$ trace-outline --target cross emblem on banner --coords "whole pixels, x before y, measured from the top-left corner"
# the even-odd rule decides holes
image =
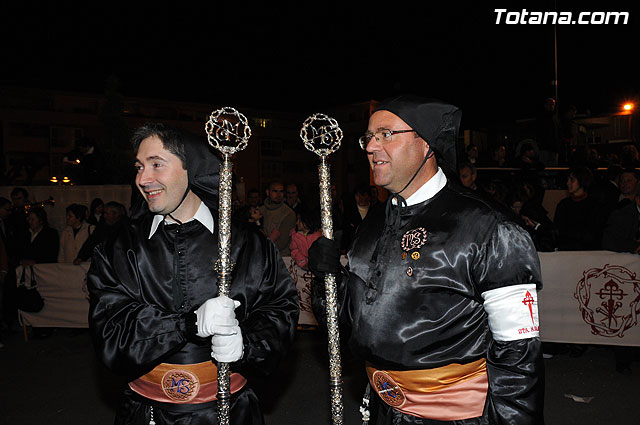
[[[530,313],[532,323],[535,327],[535,324],[533,316],[532,305],[535,301],[533,297],[529,291],[527,291],[523,300],[522,301],[523,304],[528,306]]]
[[[598,308],[595,310],[605,315],[608,320],[608,325],[610,328],[612,320],[615,320],[615,312],[622,306],[621,302],[615,300],[622,300],[627,294],[619,287],[617,283],[610,279],[596,294],[602,299],[609,298],[602,302],[602,308]]]

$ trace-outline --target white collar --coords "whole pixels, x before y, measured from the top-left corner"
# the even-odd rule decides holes
[[[189,222],[195,219],[203,225],[213,234],[214,232],[214,222],[213,217],[208,207],[202,202],[199,207],[194,216],[185,222]],[[149,240],[153,236],[157,229],[160,223],[164,220],[169,224],[175,223],[169,218],[162,215],[155,215],[152,222],[149,235]]]
[[[438,171],[414,193],[406,199],[407,206],[410,206],[418,204],[430,199],[438,193],[441,189],[445,187],[447,180],[446,176],[440,167],[438,167]]]

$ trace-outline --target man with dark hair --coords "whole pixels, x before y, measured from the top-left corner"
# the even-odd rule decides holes
[[[20,187],[16,187],[11,191],[10,195],[14,208],[23,208],[25,204],[27,204],[29,199],[28,198],[28,193],[26,189]]]
[[[130,225],[122,226],[114,236],[96,248],[88,275],[90,299],[89,324],[98,356],[113,371],[127,376],[129,382],[116,418],[116,424],[146,425],[151,422],[160,425],[187,423],[195,425],[217,423],[217,363],[230,363],[230,423],[248,425],[264,423],[256,395],[246,382],[254,376],[264,376],[274,369],[292,340],[296,327],[299,307],[296,289],[275,246],[258,230],[233,223],[231,233],[231,261],[234,265],[229,297],[218,296],[217,275],[214,266],[218,258],[218,187],[220,162],[205,140],[159,124],[152,124],[139,129],[134,137],[136,177],[135,182],[141,196],[133,202]]]
[[[292,229],[295,229],[296,223],[296,214],[284,201],[284,186],[280,181],[275,181],[270,183],[266,192],[267,197],[260,211],[263,216],[264,230],[266,234],[275,244],[282,256],[290,256],[290,244],[291,240],[290,233]]]
[[[251,207],[258,207],[260,204],[260,195],[258,189],[254,188],[252,188],[248,191],[247,196],[247,205]]]
[[[309,268],[319,274],[335,272],[340,282],[338,299],[345,299],[340,309],[343,329],[355,354],[366,361],[370,387],[370,420],[372,424],[539,424],[543,422],[543,361],[538,333],[537,290],[542,286],[538,256],[528,233],[511,220],[512,216],[455,182],[455,145],[461,114],[457,107],[438,101],[409,96],[400,96],[381,103],[370,118],[368,129],[359,142],[368,155],[375,183],[391,192],[387,206],[372,209],[359,227],[348,254],[348,271],[341,269],[337,252],[330,240],[321,237],[310,249]],[[322,319],[324,308],[322,285],[313,284],[314,312]]]
[[[466,162],[462,163],[458,166],[458,173],[461,184],[466,187],[473,190],[477,190],[478,188],[476,184],[477,174],[477,170],[475,166],[470,163]]]
[[[297,213],[299,213],[303,208],[302,202],[299,196],[298,188],[296,184],[291,183],[286,185],[286,197],[285,201],[287,205]]]
[[[603,212],[594,197],[589,196],[589,189],[593,181],[593,175],[587,167],[574,167],[569,170],[567,181],[568,197],[562,200],[557,204],[554,216],[554,223],[558,232],[558,249],[571,251],[580,250],[596,250],[600,248],[603,222]]]
[[[636,198],[636,194],[639,184],[639,180],[638,175],[635,169],[627,169],[622,172],[619,176],[620,198],[617,207],[621,208],[629,204],[633,204]]]
[[[465,157],[463,162],[466,162],[474,165],[477,164],[479,154],[479,150],[477,145],[470,143],[466,148],[466,157]]]

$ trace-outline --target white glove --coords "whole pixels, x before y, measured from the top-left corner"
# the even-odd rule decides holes
[[[220,296],[215,298],[211,298],[206,301],[195,311],[197,318],[196,323],[198,331],[196,335],[202,338],[215,335],[232,335],[239,331],[237,318],[236,320],[234,309],[240,305],[240,302],[231,299],[225,296]]]
[[[234,327],[235,333],[231,335],[214,335],[212,338],[212,343],[211,347],[212,351],[211,355],[217,362],[231,363],[237,361],[243,357],[243,342],[241,329],[238,325]]]

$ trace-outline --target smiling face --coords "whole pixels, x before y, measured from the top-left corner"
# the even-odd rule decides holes
[[[366,147],[369,161],[372,170],[375,184],[395,193],[403,189],[405,185],[409,182],[420,166],[428,151],[428,145],[421,137],[416,137],[416,132],[393,134],[393,139],[389,142],[383,144],[372,137]],[[369,120],[368,132],[375,133],[384,130],[405,130],[410,129],[409,125],[396,115],[386,110],[381,110],[374,113]],[[412,182],[402,194],[405,198],[411,195],[429,179],[438,170],[434,158],[430,158]]]
[[[160,139],[154,135],[143,140],[138,149],[135,164],[137,170],[136,185],[147,202],[151,212],[164,215],[171,213],[180,205],[188,185],[188,174],[179,157],[165,149]]]

